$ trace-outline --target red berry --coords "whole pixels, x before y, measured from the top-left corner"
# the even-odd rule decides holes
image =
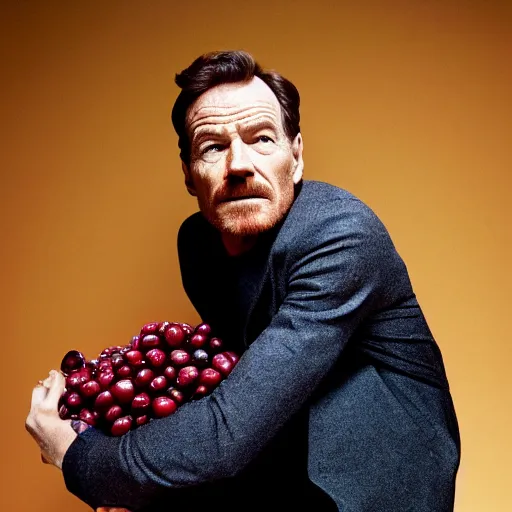
[[[109,390],[107,390],[100,393],[96,398],[94,402],[94,409],[98,411],[105,411],[109,408],[114,404],[114,398]]]
[[[117,404],[115,404],[110,407],[106,412],[104,416],[107,421],[111,423],[112,423],[117,419],[123,414],[123,409]]]
[[[169,387],[166,393],[166,394],[172,398],[176,403],[180,404],[184,403],[185,399],[185,396],[182,391],[179,390],[174,387]]]
[[[179,348],[185,340],[186,336],[185,332],[181,326],[177,324],[171,324],[165,331],[164,335],[168,346],[172,348]]]
[[[110,368],[108,369],[103,371],[99,371],[96,377],[96,381],[100,384],[101,389],[106,390],[111,385],[115,378],[114,371]]]
[[[239,357],[235,352],[231,351],[224,351],[223,353],[232,361],[233,365],[237,364],[238,360],[239,362]]]
[[[167,357],[165,353],[160,349],[155,348],[150,350],[146,353],[146,358],[149,364],[154,367],[157,368],[165,364]]]
[[[112,395],[120,404],[124,404],[129,403],[134,399],[135,393],[133,382],[129,379],[124,379],[119,381],[110,387],[110,391]]]
[[[143,360],[144,356],[142,352],[138,350],[130,350],[123,355],[125,359],[129,364],[134,365],[141,364],[139,363]]]
[[[66,403],[68,407],[74,409],[78,408],[82,405],[83,401],[81,397],[77,392],[71,391],[67,396]]]
[[[153,379],[149,385],[149,390],[152,392],[158,392],[164,389],[168,386],[167,378],[163,375],[159,375]]]
[[[163,374],[168,380],[169,381],[171,382],[176,378],[177,372],[174,366],[170,365],[164,369]]]
[[[88,424],[88,425],[95,426],[97,422],[98,414],[94,413],[89,410],[85,408],[83,408],[80,412],[78,417],[81,420]]]
[[[165,417],[175,412],[177,408],[176,404],[171,398],[163,396],[159,396],[161,397],[157,397],[153,400],[152,407],[153,413],[156,418],[160,418]]]
[[[182,366],[187,364],[190,361],[191,357],[189,353],[184,350],[178,349],[179,350],[174,350],[170,353],[169,358],[171,362],[178,366]]]
[[[141,336],[139,335],[135,335],[137,336],[133,336],[130,343],[132,349],[135,350],[139,350],[140,346]]]
[[[211,349],[215,352],[219,352],[223,347],[223,343],[221,339],[219,338],[214,337],[210,339],[209,344],[210,349]]]
[[[200,324],[196,326],[194,332],[205,336],[206,337],[208,337],[211,333],[211,328],[209,324],[205,323],[200,323]]]
[[[146,351],[155,348],[159,347],[161,343],[160,338],[156,335],[152,334],[148,334],[148,335],[143,336],[141,340],[141,348]]]
[[[187,387],[191,385],[196,382],[199,376],[199,372],[196,366],[187,366],[180,369],[176,382],[178,386],[183,387]]]
[[[131,406],[132,412],[136,415],[142,415],[147,411],[151,404],[151,399],[147,393],[144,392],[137,395],[133,398]]]
[[[118,418],[115,420],[111,428],[111,432],[113,436],[120,436],[125,434],[131,429],[133,418],[129,415]]]
[[[199,378],[199,384],[204,385],[210,388],[217,386],[221,382],[223,378],[220,372],[212,368],[206,368],[201,371]]]
[[[203,385],[199,385],[201,386],[198,386],[192,396],[193,399],[199,399],[209,394],[210,391],[209,388]]]
[[[93,380],[87,382],[82,384],[79,389],[81,394],[84,398],[91,398],[99,394],[101,390],[99,383]]]
[[[191,325],[190,325],[186,323],[180,323],[181,328],[182,328],[186,335],[187,336],[188,336],[193,333],[194,330]]]
[[[195,333],[197,334],[194,334],[190,337],[189,344],[192,348],[197,349],[201,348],[206,344],[207,340],[207,336],[204,335],[199,333]]]
[[[135,419],[135,423],[137,427],[145,424],[149,422],[149,416],[147,415],[143,415],[141,416],[137,416]]]
[[[153,379],[155,375],[154,371],[148,368],[144,368],[138,372],[135,378],[134,383],[137,387],[142,388],[148,386],[149,384]]]
[[[223,353],[220,353],[215,355],[212,359],[212,367],[217,370],[226,377],[228,376],[234,366],[234,364],[230,358]]]
[[[62,360],[61,365],[61,370],[63,374],[67,375],[73,371],[77,370],[84,367],[86,360],[82,353],[75,350],[67,352],[67,353]]]
[[[125,379],[131,377],[132,373],[132,367],[129,365],[124,365],[115,370],[115,374],[118,378],[123,379]]]
[[[154,334],[158,331],[159,327],[159,323],[157,322],[151,322],[153,323],[148,323],[144,325],[141,329],[140,334],[143,335]]]

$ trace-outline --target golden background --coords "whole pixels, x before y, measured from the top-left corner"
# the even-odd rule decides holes
[[[163,1],[41,2],[17,1],[1,2],[1,223],[2,314],[1,423],[1,511],[90,510],[66,491],[59,470],[41,464],[37,447],[23,428],[33,385],[73,347],[92,359],[108,344],[127,343],[144,323],[155,320],[199,321],[181,287],[176,252],[176,232],[183,219],[197,208],[182,182],[176,138],[168,117],[178,90],[173,77],[199,54],[216,49],[247,49],[266,67],[277,69],[297,84],[302,96],[302,124],[305,143],[305,178],[324,180],[348,189],[366,201],[386,224],[409,269],[417,295],[443,353],[461,428],[462,461],[457,483],[456,512],[497,512],[512,510],[510,345],[511,301],[511,148],[512,2],[435,0],[242,2],[225,0],[184,2]]]

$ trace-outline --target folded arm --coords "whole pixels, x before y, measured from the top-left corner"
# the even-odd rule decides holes
[[[158,497],[158,492],[172,488],[196,485],[236,475],[252,460],[308,399],[337,360],[354,330],[369,311],[379,304],[384,282],[390,275],[383,267],[398,259],[384,228],[372,215],[339,219],[335,214],[322,219],[321,225],[311,227],[310,236],[317,236],[313,231],[322,230],[322,240],[314,244],[302,244],[289,271],[288,295],[270,324],[246,351],[230,375],[210,396],[182,406],[172,416],[152,422],[121,437],[110,437],[92,429],[80,435],[73,443],[64,458],[63,471],[68,489],[94,508],[101,506],[124,506],[135,512]]]

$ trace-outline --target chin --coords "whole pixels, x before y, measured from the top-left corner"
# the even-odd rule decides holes
[[[276,215],[253,214],[230,216],[215,220],[212,224],[221,232],[235,237],[254,236],[269,230],[275,226],[279,220],[280,216]]]

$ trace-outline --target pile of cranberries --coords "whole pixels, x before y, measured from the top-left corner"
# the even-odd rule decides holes
[[[179,406],[188,401],[199,399],[209,394],[231,371],[239,359],[236,353],[224,350],[222,339],[212,336],[211,327],[204,322],[193,328],[190,324],[164,321],[145,324],[129,344],[122,346],[112,346],[104,349],[97,359],[87,360],[79,351],[69,351],[62,360],[61,370],[66,378],[66,388],[60,400],[59,414],[62,419],[79,419],[114,436],[120,436],[156,418],[162,418],[174,413]]]

